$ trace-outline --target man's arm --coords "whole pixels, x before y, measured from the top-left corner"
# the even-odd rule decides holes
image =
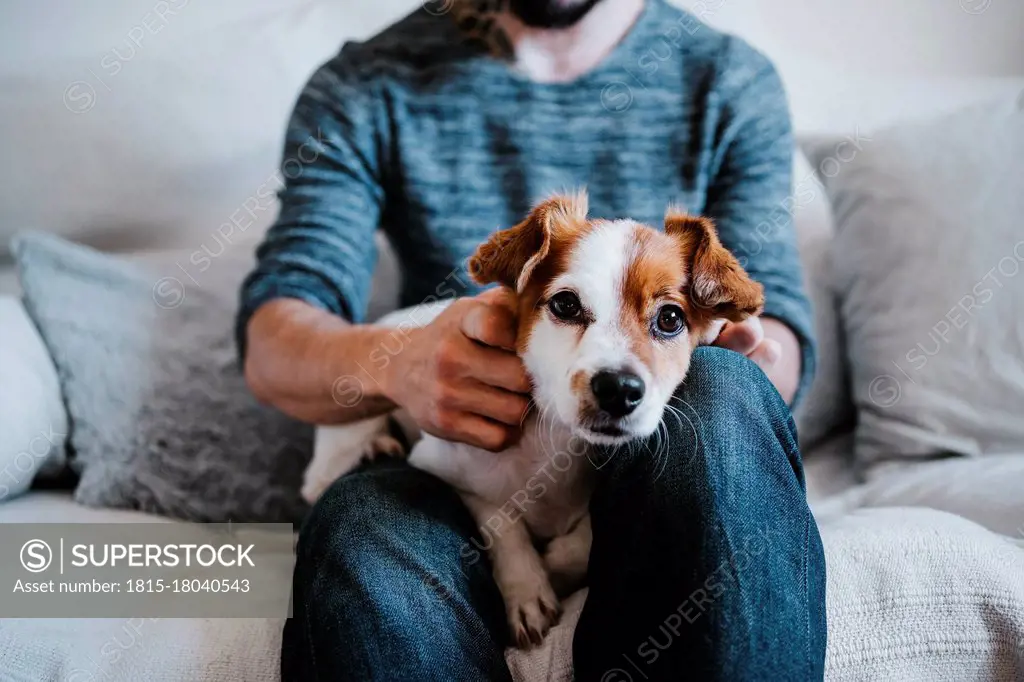
[[[425,328],[398,330],[370,325],[353,325],[337,316],[296,299],[278,299],[261,306],[248,325],[249,346],[245,366],[246,380],[256,397],[299,419],[319,424],[342,423],[388,411],[398,405],[405,407],[420,426],[436,436],[501,451],[518,437],[518,428],[528,404],[529,381],[515,352],[515,315],[500,291],[493,290],[476,297],[457,300]]]
[[[348,422],[402,405],[428,433],[492,449],[501,449],[517,437],[519,424],[527,405],[528,379],[512,348],[515,339],[513,313],[497,292],[455,302],[426,328],[402,332],[402,349],[394,354],[394,330],[363,324],[376,257],[373,239],[384,201],[381,158],[387,147],[381,97],[374,92],[375,83],[345,61],[344,52],[314,75],[298,100],[288,131],[282,173],[285,179],[278,219],[257,251],[258,265],[243,285],[236,334],[247,383],[258,398],[299,419],[322,424]]]
[[[768,60],[741,41],[734,40],[724,67],[720,134],[705,213],[715,220],[723,243],[734,253],[753,278],[765,285],[764,317],[737,325],[727,325],[716,343],[746,354],[763,368],[787,402],[793,403],[809,383],[815,366],[810,306],[805,294],[791,213],[791,182],[794,145],[786,94],[777,73]]]

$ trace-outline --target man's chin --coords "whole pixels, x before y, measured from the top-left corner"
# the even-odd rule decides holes
[[[593,8],[600,0],[509,0],[509,10],[526,25],[531,27],[545,29],[558,29],[570,27],[575,24]]]

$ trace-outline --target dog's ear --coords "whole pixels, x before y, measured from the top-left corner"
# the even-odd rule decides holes
[[[721,244],[712,221],[708,218],[688,215],[676,210],[670,209],[665,218],[665,232],[678,240],[687,263],[689,283],[688,295],[695,308],[707,311],[712,318],[722,318],[737,322],[762,311],[764,300],[763,286],[751,279],[730,251]]]
[[[552,238],[563,230],[573,229],[585,222],[588,208],[586,193],[581,191],[573,195],[555,195],[536,206],[524,221],[513,227],[497,232],[478,248],[467,264],[469,274],[479,284],[483,285],[497,282],[516,291],[521,292],[534,269],[549,253]]]

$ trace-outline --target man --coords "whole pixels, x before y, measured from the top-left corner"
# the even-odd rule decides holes
[[[644,449],[612,454],[602,468],[591,506],[593,535],[588,598],[574,636],[574,667],[577,680],[822,679],[825,644],[824,561],[818,532],[806,504],[802,470],[788,406],[809,379],[813,362],[809,316],[786,206],[793,143],[784,91],[769,61],[739,40],[719,34],[662,0],[511,0],[507,7],[488,9],[478,0],[454,0],[454,7],[423,7],[366,43],[351,43],[313,75],[297,104],[288,132],[281,214],[259,250],[259,264],[244,286],[238,329],[247,380],[257,397],[300,419],[319,424],[346,422],[401,406],[429,433],[499,451],[517,438],[530,384],[511,347],[514,322],[495,297],[470,289],[463,262],[491,231],[520,221],[535,199],[586,184],[594,217],[629,217],[657,226],[669,201],[715,218],[722,240],[767,289],[763,318],[724,328],[715,348],[699,348],[678,395],[690,425],[669,421],[669,455],[656,464]],[[503,604],[485,561],[468,560],[476,529],[456,494],[432,477],[393,461],[370,465],[336,482],[316,505],[301,531],[294,585],[294,616],[284,628],[283,680],[508,680]],[[426,328],[410,332],[398,353],[390,331],[364,323],[378,226],[385,228],[404,266],[403,305],[457,292],[463,296]],[[332,399],[332,384],[341,377],[355,377],[365,393],[355,406]]]

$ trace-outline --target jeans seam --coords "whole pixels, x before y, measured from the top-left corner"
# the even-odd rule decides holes
[[[811,514],[809,510],[805,510],[805,532],[803,558],[803,587],[805,602],[805,657],[807,668],[807,679],[811,680],[811,673],[813,669],[813,664],[811,650],[811,606],[809,590],[809,552],[810,524]]]
[[[315,650],[312,637],[312,630],[309,613],[309,609],[304,604],[303,613],[303,621],[306,641],[312,667],[314,680],[320,679]]]

